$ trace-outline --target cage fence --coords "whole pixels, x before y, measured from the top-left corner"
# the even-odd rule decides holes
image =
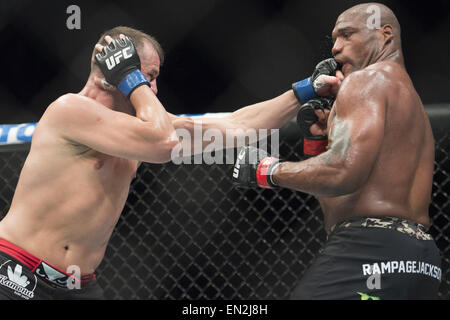
[[[111,238],[103,261],[97,271],[99,281],[109,299],[287,299],[326,240],[326,233],[323,227],[321,209],[316,199],[310,195],[286,189],[253,189],[247,190],[235,188],[231,183],[232,164],[216,164],[208,165],[188,164],[178,165],[171,163],[160,165],[144,163],[139,169],[137,177],[133,182],[125,207]],[[442,283],[440,289],[440,299],[450,299],[450,203],[448,195],[450,191],[450,135],[446,129],[439,128],[434,130],[436,143],[435,169],[431,204],[429,208],[432,225],[430,230],[442,254]],[[8,210],[27,151],[12,150],[8,152],[0,152],[0,219]],[[282,129],[279,150],[282,158],[293,161],[302,159],[302,140],[298,131],[291,124]]]

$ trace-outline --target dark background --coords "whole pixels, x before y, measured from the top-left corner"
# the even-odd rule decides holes
[[[1,0],[0,5],[0,37],[1,41],[0,78],[0,124],[38,121],[48,104],[64,93],[80,91],[88,77],[91,51],[102,31],[118,25],[126,25],[140,29],[156,37],[161,43],[166,53],[166,62],[162,68],[158,83],[160,99],[168,111],[175,113],[191,113],[229,111],[262,100],[271,98],[289,89],[291,83],[309,76],[316,63],[330,54],[331,44],[329,36],[339,13],[360,1],[297,1],[293,0],[267,1],[196,0],[190,1],[61,1]],[[450,67],[448,63],[450,44],[450,0],[430,0],[421,2],[401,1],[384,1],[397,15],[402,26],[402,38],[407,68],[424,103],[450,102]],[[67,30],[67,6],[75,4],[81,8],[81,30]]]
[[[135,27],[155,36],[161,43],[167,55],[158,83],[160,99],[168,110],[174,113],[192,113],[227,111],[278,95],[290,88],[291,83],[309,76],[317,62],[330,55],[331,43],[329,36],[338,14],[360,1],[274,1],[187,0],[133,1],[62,1],[0,0],[0,124],[38,121],[48,104],[62,94],[80,91],[88,77],[91,52],[102,31],[118,25]],[[318,203],[312,196],[286,189],[237,191],[228,178],[233,167],[221,165],[157,165],[143,164],[133,184],[123,213],[113,234],[104,259],[98,270],[99,280],[109,299],[286,299],[323,244],[326,236]],[[433,124],[442,119],[440,132],[436,131],[436,166],[430,215],[432,219],[431,232],[443,255],[441,297],[448,300],[450,296],[449,196],[450,136],[446,109],[450,102],[450,67],[448,63],[450,44],[450,0],[431,0],[418,3],[408,1],[384,1],[396,12],[403,29],[402,37],[407,68],[425,104],[443,103],[431,118]],[[0,153],[0,212],[7,212],[27,152]],[[280,154],[293,161],[301,157],[301,138],[282,139]],[[68,30],[66,9],[71,3],[81,7],[81,30]]]

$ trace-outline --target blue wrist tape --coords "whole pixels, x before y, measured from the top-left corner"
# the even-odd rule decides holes
[[[131,92],[137,87],[143,84],[146,84],[150,86],[148,81],[140,70],[137,70],[127,75],[123,81],[118,85],[119,90],[126,96],[128,97]]]
[[[317,97],[311,82],[309,78],[308,78],[301,81],[297,82],[292,85],[292,88],[297,99],[299,99],[302,104],[308,102],[308,101]]]

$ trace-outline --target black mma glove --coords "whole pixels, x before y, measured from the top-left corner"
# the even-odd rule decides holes
[[[298,82],[292,84],[292,88],[296,97],[302,105],[303,104],[314,98],[318,97],[316,92],[325,85],[319,78],[322,75],[335,76],[336,72],[338,69],[338,64],[334,58],[330,58],[320,62],[316,67],[311,77]]]
[[[261,149],[251,146],[245,146],[240,150],[234,167],[232,180],[236,186],[250,188],[258,186],[265,188],[272,188],[276,187],[275,183],[272,180],[272,174],[281,161],[277,158],[271,157],[268,153]]]
[[[330,110],[334,102],[334,99],[324,98],[319,98],[317,99],[313,99],[302,105],[297,115],[297,122],[300,128],[304,138],[303,149],[305,156],[312,157],[320,154],[326,151],[326,148],[328,144],[328,139],[326,135],[315,136],[311,134],[310,129],[311,126],[319,120],[315,113],[315,110],[323,110],[327,109]]]
[[[113,39],[109,45],[104,46],[102,52],[95,55],[95,61],[98,66],[105,77],[105,80],[112,85],[116,86],[126,97],[129,97],[133,90],[142,85],[148,85],[150,88],[150,84],[141,71],[140,59],[134,44],[132,40],[125,35],[124,39]]]

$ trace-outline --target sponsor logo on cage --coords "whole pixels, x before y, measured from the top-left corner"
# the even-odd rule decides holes
[[[18,144],[22,143],[31,142],[33,134],[35,130],[37,123],[28,123],[26,124],[4,125],[0,125],[0,145],[5,144]]]
[[[22,266],[10,260],[9,260],[0,265],[0,285],[7,288],[11,290],[17,295],[22,298],[28,300],[33,298],[37,283],[37,279],[35,275],[33,275],[30,277],[26,276],[23,272]]]
[[[211,129],[203,130],[201,121],[194,123],[193,138],[190,130],[177,128],[176,132],[181,142],[172,150],[171,159],[174,164],[213,164],[235,164],[235,150],[248,145],[256,146],[261,150],[266,152],[273,157],[279,157],[279,129],[246,129],[226,129],[224,132],[218,129]],[[254,159],[249,159],[249,163],[256,163],[256,154]]]
[[[376,274],[408,273],[411,274],[422,274],[436,279],[440,281],[442,276],[442,271],[440,267],[425,262],[417,261],[411,261],[391,261],[369,264],[362,264],[362,272],[364,276],[370,276]]]
[[[125,59],[123,60],[129,59],[132,55],[127,52],[129,50],[131,50],[131,47],[128,47],[124,49],[123,50],[116,53],[108,59],[107,58],[106,63],[108,70],[110,70],[116,66],[116,65],[120,64],[122,56]]]

